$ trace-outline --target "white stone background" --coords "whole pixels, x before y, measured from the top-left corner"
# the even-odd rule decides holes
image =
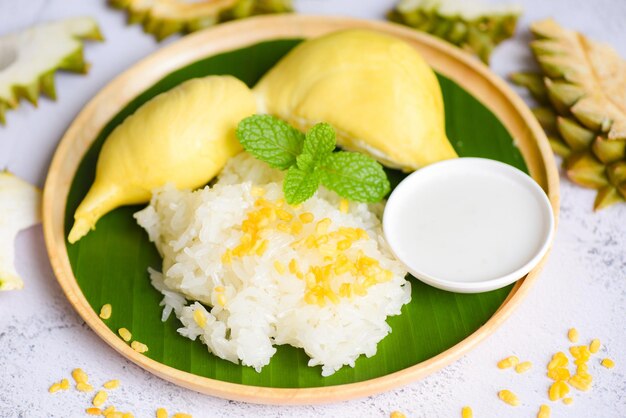
[[[131,410],[138,417],[152,417],[157,406],[202,417],[387,417],[392,410],[401,410],[411,417],[459,417],[462,405],[472,405],[475,417],[535,417],[540,403],[550,403],[554,417],[626,417],[626,203],[595,213],[591,211],[594,193],[574,186],[562,176],[560,224],[550,259],[535,286],[506,323],[468,355],[428,377],[400,389],[359,400],[314,406],[265,406],[228,401],[196,393],[159,379],[124,359],[105,344],[84,324],[65,298],[51,271],[39,225],[20,234],[17,241],[17,266],[27,283],[23,291],[0,294],[0,417],[81,417],[92,396],[74,391],[50,396],[47,387],[77,367],[85,368],[94,383],[119,377],[123,387],[111,393],[111,401],[123,410]],[[0,0],[0,35],[44,21],[86,14],[97,18],[107,42],[87,44],[85,51],[92,68],[87,77],[65,73],[57,74],[58,101],[41,100],[38,109],[24,102],[19,109],[8,113],[8,127],[0,127],[0,169],[6,168],[42,187],[50,161],[61,135],[86,102],[116,75],[150,53],[176,40],[175,36],[159,45],[136,25],[127,27],[125,14],[107,7],[104,0]],[[626,0],[515,0],[525,7],[515,38],[502,44],[492,56],[492,69],[502,77],[512,71],[534,66],[527,44],[529,22],[552,15],[563,25],[582,31],[596,39],[612,43],[626,58]],[[613,357],[618,365],[610,372],[600,366],[595,356],[590,370],[596,380],[590,393],[573,392],[574,402],[571,406],[548,402],[545,365],[554,351],[567,349],[566,330],[573,325],[579,328],[583,341],[597,336],[605,344],[599,356]],[[298,12],[310,14],[335,14],[381,19],[393,0],[295,0]],[[497,370],[495,362],[510,353],[534,362],[534,369],[523,375]],[[514,409],[498,400],[496,392],[507,387],[520,396],[522,404]]]

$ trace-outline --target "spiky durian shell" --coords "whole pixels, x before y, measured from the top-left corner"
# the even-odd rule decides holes
[[[188,33],[209,27],[221,22],[262,14],[291,12],[293,9],[291,0],[210,0],[195,2],[187,2],[179,0],[108,0],[111,6],[128,11],[128,24],[141,23],[145,31],[155,36],[159,41],[175,33]]]
[[[488,64],[490,55],[496,45],[513,35],[521,9],[515,6],[478,5],[458,0],[400,0],[394,9],[388,12],[388,19],[437,36],[476,55],[484,62]]]
[[[564,157],[564,166],[568,178],[577,184],[599,190],[593,207],[597,210],[626,199],[626,62],[610,47],[596,43],[576,32],[562,28],[551,19],[531,24],[531,30],[536,38],[531,44],[532,51],[543,73],[519,73],[510,75],[513,82],[526,88],[540,105],[533,112],[550,137],[550,143],[555,153]]]
[[[582,125],[594,131],[605,132],[608,140],[626,140],[626,62],[610,46],[597,43],[574,31],[565,29],[550,19],[533,23],[531,30],[537,39],[530,44],[537,60],[545,75],[552,80],[559,80],[556,90],[550,98],[558,109],[561,105],[568,109]],[[556,86],[548,86],[548,90],[553,90]]]
[[[82,40],[103,40],[97,24],[93,19],[84,17],[71,19],[39,25],[20,32],[8,34],[0,37],[0,62],[5,63],[0,69],[0,124],[5,124],[5,110],[17,108],[21,99],[25,99],[37,106],[38,97],[42,93],[52,99],[56,99],[56,93],[54,83],[54,73],[58,70],[64,70],[82,73],[86,73],[89,65],[84,61]],[[44,51],[47,58],[39,60],[33,57],[44,56]]]

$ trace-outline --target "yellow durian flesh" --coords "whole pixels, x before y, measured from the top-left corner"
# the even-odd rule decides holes
[[[242,150],[234,132],[238,122],[256,112],[256,102],[249,88],[241,81],[231,76],[210,76],[190,80],[148,101],[114,130],[104,143],[97,162],[95,182],[74,214],[75,222],[68,239],[70,243],[76,242],[94,228],[98,220],[105,214],[119,206],[144,203],[150,200],[152,190],[171,182],[178,188],[195,188],[207,183],[223,168],[227,160]]]
[[[320,121],[329,122],[338,132],[338,145],[349,150],[368,153],[386,165],[410,171],[440,160],[453,158],[457,155],[446,136],[442,94],[436,75],[414,48],[397,38],[366,30],[345,30],[303,42],[291,51],[259,81],[253,90],[257,98],[260,110],[273,114],[304,130]]]

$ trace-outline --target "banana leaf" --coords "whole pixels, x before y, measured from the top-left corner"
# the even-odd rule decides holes
[[[145,355],[157,361],[180,370],[223,381],[264,387],[287,388],[321,387],[363,381],[398,371],[433,357],[461,341],[484,324],[505,300],[512,286],[480,294],[458,294],[435,289],[412,278],[412,301],[404,307],[400,316],[388,318],[393,332],[380,342],[377,354],[371,358],[359,357],[354,368],[345,367],[330,377],[322,377],[320,367],[307,367],[308,358],[302,350],[282,345],[269,364],[259,374],[251,368],[231,363],[212,355],[200,341],[192,341],[177,334],[178,321],[173,315],[165,322],[161,322],[160,294],[150,286],[147,268],[161,269],[161,259],[146,234],[135,222],[132,216],[141,206],[119,208],[100,219],[96,229],[74,245],[67,244],[67,250],[74,274],[84,294],[94,310],[98,311],[103,304],[112,303],[114,315],[105,323],[115,332],[123,326],[132,331],[133,338],[148,345],[149,350]],[[93,181],[98,153],[104,141],[114,128],[146,101],[188,79],[213,74],[232,74],[251,86],[286,53],[301,41],[297,39],[264,42],[197,61],[168,75],[134,99],[105,126],[84,158],[74,178],[67,201],[65,224],[67,234],[73,221],[73,213]],[[438,74],[445,101],[447,135],[460,156],[474,156],[495,159],[527,171],[525,163],[510,134],[489,109],[450,79]],[[388,170],[393,186],[406,174],[392,170]]]

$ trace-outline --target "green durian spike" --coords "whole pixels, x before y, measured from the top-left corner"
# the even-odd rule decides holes
[[[596,196],[594,203],[594,210],[597,211],[605,208],[614,204],[624,202],[625,198],[620,194],[617,188],[611,185],[607,185],[599,189]]]
[[[581,126],[574,120],[564,117],[559,116],[557,119],[557,128],[561,136],[571,149],[575,151],[580,151],[588,148],[591,144],[595,137],[594,133]]]
[[[597,189],[607,185],[608,183],[605,166],[599,161],[589,152],[573,153],[566,158],[564,164],[568,178],[575,183],[585,187]]]
[[[612,141],[598,135],[592,143],[592,150],[598,159],[606,165],[619,160],[625,158],[626,141]]]
[[[526,88],[530,92],[534,99],[541,104],[548,104],[548,99],[547,90],[542,75],[534,72],[518,72],[509,74],[509,79],[515,84]]]

